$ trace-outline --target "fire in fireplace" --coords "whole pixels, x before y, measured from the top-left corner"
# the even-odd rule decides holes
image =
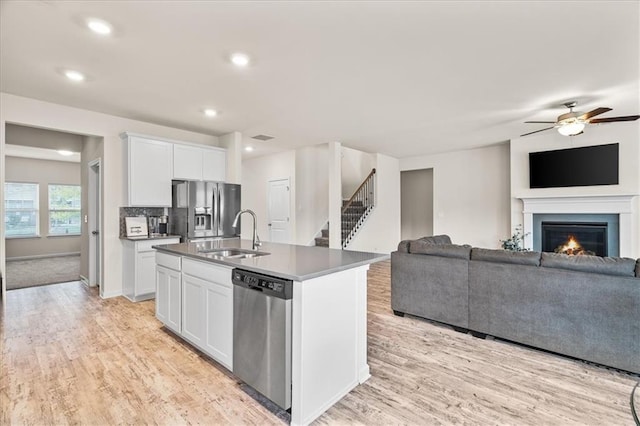
[[[542,251],[549,252],[557,252],[572,255],[589,255],[608,256],[607,243],[607,223],[593,222],[588,223],[574,222],[542,222]]]

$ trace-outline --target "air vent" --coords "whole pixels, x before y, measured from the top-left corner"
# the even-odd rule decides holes
[[[274,137],[266,135],[260,134],[258,135],[252,137],[252,138],[257,140],[266,141],[273,139],[274,139]]]

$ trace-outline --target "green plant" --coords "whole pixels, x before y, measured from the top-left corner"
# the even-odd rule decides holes
[[[522,225],[517,225],[513,234],[510,238],[504,240],[500,240],[502,244],[502,248],[506,250],[519,252],[524,251],[530,250],[522,246],[525,237],[531,233],[522,233]]]

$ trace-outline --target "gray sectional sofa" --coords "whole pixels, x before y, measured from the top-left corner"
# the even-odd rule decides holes
[[[391,306],[397,315],[409,314],[451,325],[460,330],[469,330],[476,335],[488,335],[640,374],[640,260],[591,256],[569,256],[555,253],[521,252],[475,248],[465,245],[454,245],[447,235],[400,242],[397,250],[391,254]]]

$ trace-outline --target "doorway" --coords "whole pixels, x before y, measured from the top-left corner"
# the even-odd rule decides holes
[[[401,240],[421,238],[420,237],[433,235],[433,169],[419,169],[421,170],[401,171]]]
[[[273,242],[290,243],[290,185],[289,178],[284,179],[272,180],[268,181],[268,215],[269,241]]]
[[[88,220],[89,242],[89,283],[89,287],[100,286],[102,273],[101,256],[101,208],[101,159],[99,158],[88,163]],[[104,288],[100,287],[101,297]]]

